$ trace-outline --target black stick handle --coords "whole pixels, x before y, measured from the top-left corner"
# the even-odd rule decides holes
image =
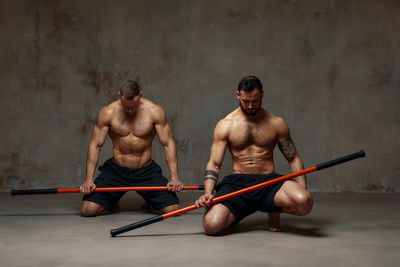
[[[56,188],[52,188],[54,189],[36,189],[18,190],[11,190],[11,194],[12,196],[19,195],[24,195],[41,194],[57,194],[58,192]]]
[[[332,166],[346,162],[360,157],[365,157],[365,152],[366,151],[362,150],[361,151],[351,154],[323,163],[316,165],[317,170],[321,170]]]
[[[121,227],[116,229],[113,229],[109,232],[111,232],[111,236],[113,237],[122,233],[132,230],[154,223],[161,221],[164,219],[162,215],[158,215],[138,222]]]

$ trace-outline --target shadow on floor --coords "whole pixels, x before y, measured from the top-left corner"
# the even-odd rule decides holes
[[[296,217],[290,219],[284,218],[281,222],[281,227],[282,231],[279,233],[286,234],[292,234],[309,237],[328,237],[331,235],[326,233],[327,232],[323,230],[336,223],[322,218],[314,218]],[[247,232],[256,231],[268,231],[266,218],[255,218],[253,219],[248,219],[233,226],[228,229],[222,231],[216,236],[222,236]]]

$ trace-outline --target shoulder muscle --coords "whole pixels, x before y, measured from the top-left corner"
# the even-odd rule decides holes
[[[166,114],[163,108],[159,105],[152,103],[154,102],[149,102],[145,104],[148,105],[149,112],[154,123],[157,124],[163,124],[167,121],[166,118]]]
[[[276,129],[277,135],[277,139],[278,143],[282,142],[290,138],[290,131],[288,126],[286,122],[283,118],[276,116],[274,116],[273,121],[274,128]]]
[[[217,124],[214,131],[214,139],[219,140],[225,140],[228,138],[232,124],[232,120],[228,119],[221,119]]]
[[[111,120],[115,113],[115,109],[111,106],[109,105],[107,106],[102,108],[98,113],[97,119],[96,122],[97,126],[101,126],[100,127],[109,125],[111,122]]]

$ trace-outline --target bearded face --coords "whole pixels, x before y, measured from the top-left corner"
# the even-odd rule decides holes
[[[251,116],[255,116],[260,109],[262,103],[263,91],[261,91],[256,88],[251,91],[252,92],[247,92],[243,90],[237,92],[236,94],[238,101],[239,99],[239,104],[242,110],[246,115]]]

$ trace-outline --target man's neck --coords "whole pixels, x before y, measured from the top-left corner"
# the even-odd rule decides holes
[[[254,122],[258,122],[264,119],[267,114],[266,110],[261,107],[260,108],[255,115],[247,115],[242,109],[240,110],[242,114],[245,118],[247,121]]]

